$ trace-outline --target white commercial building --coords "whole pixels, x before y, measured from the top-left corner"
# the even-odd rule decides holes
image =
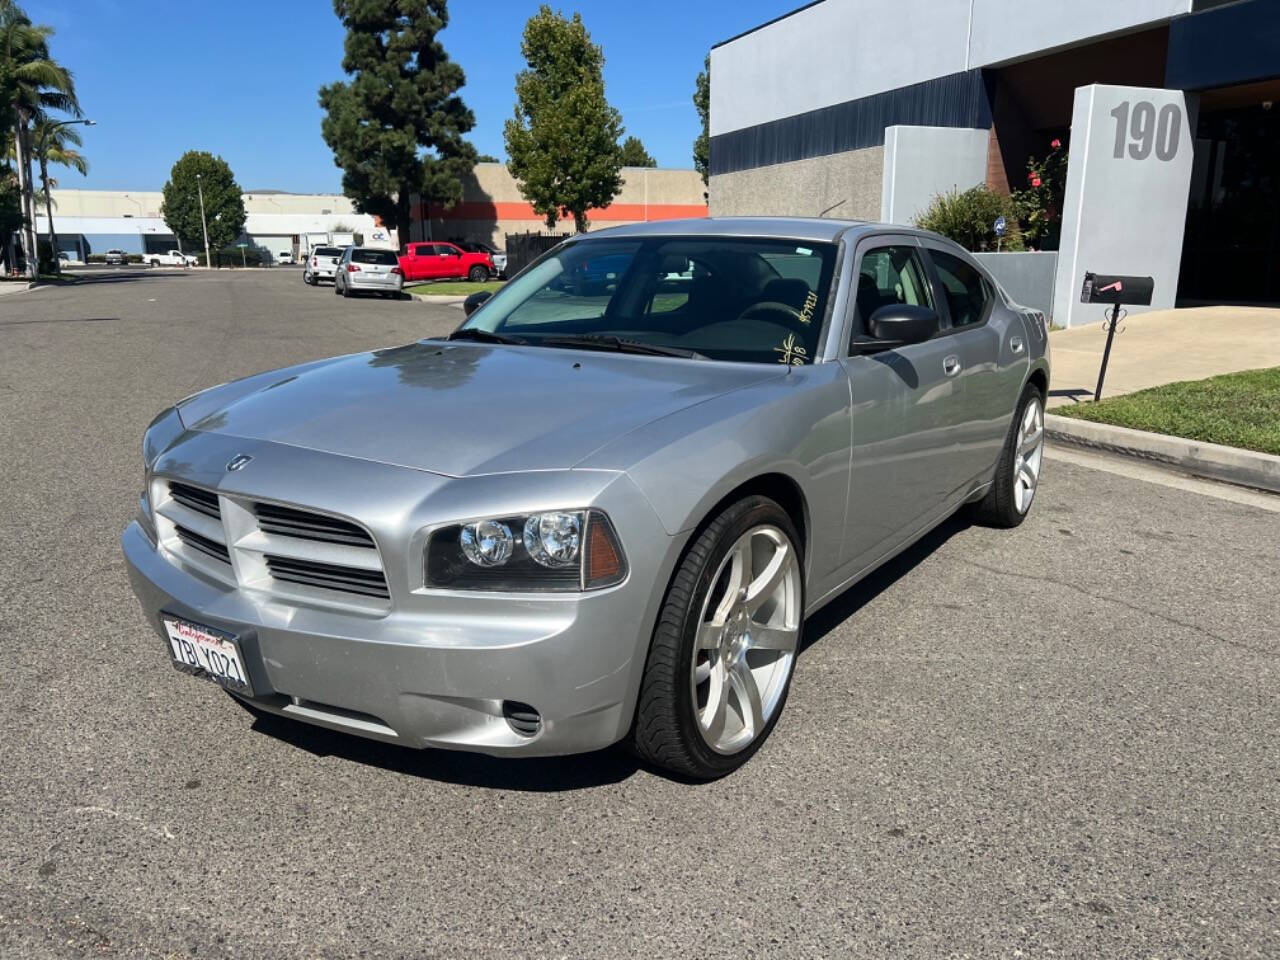
[[[1153,308],[1193,302],[1280,302],[1280,217],[1274,185],[1280,162],[1280,13],[1277,0],[1078,0],[1042,3],[998,0],[818,0],[711,49],[710,213],[814,215],[911,223],[937,194],[982,184],[1002,193],[1028,185],[1028,160],[1057,149],[1070,150],[1062,208],[1051,212],[1061,229],[1042,258],[1056,259],[1056,276],[1034,257],[1006,258],[998,269],[1035,272],[1040,305],[1065,325],[1101,320],[1101,309],[1079,303],[1085,272],[1154,277]]]
[[[84,260],[88,255],[116,248],[128,253],[143,254],[177,248],[179,242],[162,217],[163,194],[158,191],[111,191],[54,189],[54,222],[59,248],[75,260]],[[397,248],[395,232],[384,227],[376,217],[356,212],[350,199],[342,195],[260,192],[242,195],[247,215],[243,233],[238,242],[269,253],[273,261],[283,252],[293,257],[305,255],[312,246],[353,235],[367,245]],[[37,232],[42,239],[48,235],[48,219],[42,212],[37,218]]]

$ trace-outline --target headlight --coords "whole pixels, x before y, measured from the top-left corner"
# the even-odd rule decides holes
[[[608,517],[598,510],[574,510],[489,518],[443,527],[430,534],[425,553],[425,585],[434,588],[509,591],[580,591],[615,585],[627,576],[623,552]]]
[[[479,567],[495,567],[506,563],[514,549],[514,539],[510,528],[500,521],[486,520],[479,523],[462,526],[459,536],[459,541],[463,554],[470,562]]]

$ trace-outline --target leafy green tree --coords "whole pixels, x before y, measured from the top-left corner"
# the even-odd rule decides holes
[[[36,277],[36,256],[34,194],[31,169],[32,151],[31,124],[46,117],[50,109],[81,117],[71,73],[50,57],[48,42],[54,31],[50,27],[33,25],[26,13],[12,0],[0,0],[0,129],[12,139],[22,221],[21,226],[28,264],[28,276]]]
[[[174,165],[163,189],[162,215],[166,223],[187,248],[203,248],[203,238],[200,197],[203,192],[204,219],[207,224],[210,249],[219,249],[233,243],[242,233],[246,217],[241,189],[228,165],[222,158],[203,151],[187,151]]]
[[[479,154],[476,159],[476,163],[497,163],[501,162],[498,157],[488,154]]]
[[[342,68],[352,79],[320,88],[319,103],[326,112],[321,132],[343,174],[343,190],[361,212],[372,214],[395,226],[402,241],[408,239],[414,193],[425,201],[450,205],[462,197],[462,178],[472,171],[477,153],[464,137],[474,126],[474,116],[457,93],[465,84],[464,70],[450,59],[436,35],[448,25],[447,0],[333,0],[334,9],[347,31]]]
[[[82,138],[76,129],[45,117],[37,122],[33,131],[33,136],[40,173],[42,192],[46,210],[49,247],[52,269],[56,272],[58,268],[56,234],[53,219],[53,205],[51,190],[57,186],[57,180],[49,175],[49,164],[68,167],[85,176],[88,170],[88,162],[84,155],[76,148],[82,146]]]
[[[647,151],[642,142],[636,136],[628,136],[621,145],[621,162],[623,166],[636,167],[657,167],[657,162]]]
[[[602,70],[604,61],[602,50],[591,39],[578,12],[569,21],[544,4],[525,26],[521,48],[528,67],[517,75],[515,113],[505,124],[504,135],[511,173],[518,181],[522,193],[551,229],[560,218],[572,217],[578,232],[588,229],[587,210],[607,207],[621,190],[622,149],[618,142],[622,132],[621,116],[606,100]]]
[[[701,175],[705,186],[709,180],[709,147],[710,85],[710,59],[708,54],[704,62],[704,69],[696,77],[693,102],[701,123],[701,131],[693,144],[693,157],[695,168]]]

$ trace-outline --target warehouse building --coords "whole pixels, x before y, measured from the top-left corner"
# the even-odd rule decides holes
[[[517,182],[502,163],[481,163],[476,166],[472,175],[464,180],[462,201],[447,208],[439,204],[416,203],[410,237],[405,242],[433,239],[484,242],[499,250],[504,248],[506,234],[546,231],[545,222],[522,196]],[[697,171],[690,170],[628,167],[622,170],[622,190],[609,206],[588,213],[591,229],[655,220],[706,216],[708,211],[705,185]],[[557,223],[557,232],[573,232],[573,221]]]
[[[1153,308],[1196,302],[1280,302],[1280,90],[1280,4],[1273,0],[1100,0],[1032,4],[1019,0],[896,0],[890,13],[875,0],[819,0],[712,48],[710,213],[816,215],[911,223],[937,193],[983,184],[1003,193],[1026,183],[1028,158],[1045,155],[1054,139],[1070,150],[1061,236],[1043,303],[1060,324],[1101,320],[1099,309],[1078,303],[1085,271],[1154,277]],[[1029,258],[1009,254],[996,269],[1016,278]]]
[[[111,191],[55,189],[53,195],[58,247],[73,260],[84,261],[88,255],[114,249],[141,255],[178,248],[178,240],[161,216],[163,197],[160,191]],[[354,235],[370,246],[396,247],[394,231],[386,229],[377,218],[356,212],[352,201],[345,196],[328,194],[292,194],[270,191],[243,194],[247,220],[239,242],[269,254],[273,261],[283,252],[294,258],[305,255],[313,245],[330,243],[337,236]],[[48,234],[47,216],[37,216],[37,231],[42,241]]]

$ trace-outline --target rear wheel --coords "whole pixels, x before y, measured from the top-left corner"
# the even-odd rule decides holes
[[[773,729],[786,701],[803,621],[804,587],[798,535],[787,513],[771,499],[753,495],[727,508],[697,536],[672,579],[654,633],[642,683],[633,732],[633,748],[643,759],[696,779],[713,779],[735,770],[750,758]]]
[[[487,268],[482,265],[476,265],[469,269],[468,278],[471,282],[477,283],[487,281],[489,277],[489,272]]]
[[[993,485],[983,499],[973,505],[973,515],[978,522],[994,527],[1011,528],[1020,525],[1030,510],[1040,479],[1044,448],[1044,416],[1043,397],[1038,387],[1028,383],[1021,397],[998,464]]]

